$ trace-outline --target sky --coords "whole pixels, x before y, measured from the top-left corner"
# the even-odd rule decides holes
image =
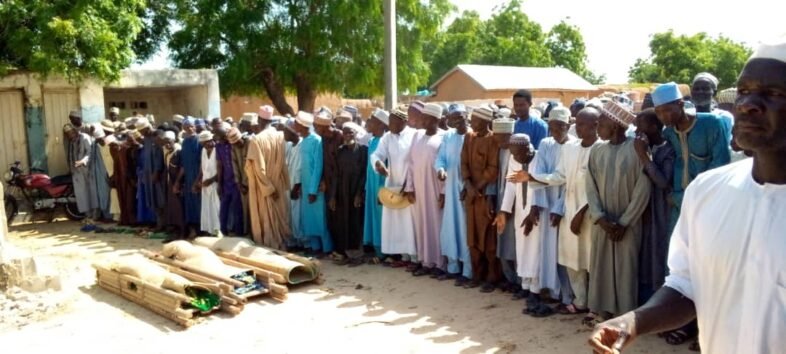
[[[786,34],[786,28],[783,24],[783,15],[786,5],[774,5],[779,1],[765,0],[747,0],[743,2],[734,2],[727,0],[673,0],[643,1],[603,0],[590,1],[582,0],[523,0],[523,10],[531,20],[539,23],[545,32],[562,20],[578,27],[582,33],[587,50],[589,68],[597,74],[605,74],[609,83],[624,83],[628,81],[627,71],[637,58],[646,58],[650,54],[648,45],[651,35],[671,29],[678,34],[692,35],[704,31],[712,36],[722,35],[755,48],[760,41],[780,35]],[[506,4],[509,0],[451,0],[460,12],[466,10],[475,10],[485,19],[491,16],[496,6]],[[168,52],[164,49],[147,62],[132,67],[149,69],[169,67]],[[448,23],[459,14],[457,13],[448,19]]]

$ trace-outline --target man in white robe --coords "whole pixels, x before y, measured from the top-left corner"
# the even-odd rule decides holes
[[[386,177],[385,187],[397,191],[403,191],[406,181],[409,152],[415,135],[416,130],[407,125],[407,113],[397,110],[389,116],[389,125],[390,131],[382,137],[376,150],[371,156],[371,161],[377,173]],[[382,253],[391,255],[400,254],[404,262],[392,262],[391,258],[385,262],[397,267],[408,265],[404,263],[409,261],[416,262],[417,258],[413,211],[413,207],[410,205],[404,208],[398,209],[383,207],[381,236],[382,242]]]
[[[694,318],[698,318],[700,346],[704,353],[782,353],[786,345],[786,241],[784,234],[786,215],[786,171],[783,167],[786,151],[786,37],[775,44],[762,44],[745,65],[737,82],[738,96],[735,108],[734,138],[741,148],[753,152],[753,158],[703,173],[689,185],[684,196],[680,217],[671,240],[669,255],[670,273],[664,286],[642,307],[600,324],[589,340],[596,353],[619,352],[641,335],[678,328]]]

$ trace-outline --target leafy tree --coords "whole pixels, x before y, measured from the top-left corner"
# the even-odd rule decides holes
[[[52,74],[62,75],[73,82],[89,76],[108,81],[118,79],[120,71],[128,66],[134,59],[133,44],[142,27],[142,21],[138,14],[144,12],[145,0],[56,0],[42,1],[20,0],[8,0],[0,2],[0,77],[12,71],[19,70],[39,73],[45,76]]]
[[[557,65],[570,69],[593,83],[599,83],[606,79],[602,76],[595,76],[587,67],[585,45],[580,31],[575,27],[563,22],[555,26],[548,33],[544,33],[540,25],[530,20],[523,11],[521,0],[513,0],[497,8],[491,18],[483,22],[475,12],[465,12],[452,23],[445,31],[440,33],[427,47],[432,48],[431,65],[431,83],[459,64],[475,64],[543,67]]]
[[[589,70],[586,63],[587,61],[586,49],[583,37],[578,28],[563,21],[556,25],[550,30],[546,43],[552,59],[556,65],[566,68],[583,77],[595,85],[605,81],[605,75],[597,76]]]
[[[740,71],[751,53],[750,49],[741,44],[724,37],[713,39],[703,32],[691,36],[681,35],[677,36],[671,31],[658,33],[653,36],[650,42],[651,55],[649,59],[638,59],[630,69],[629,74],[631,82],[665,82],[672,81],[689,84],[697,73],[706,71],[712,73],[720,79],[720,89],[733,86]]]
[[[250,94],[265,92],[280,113],[294,113],[294,109],[288,105],[285,99],[287,92],[295,91],[298,98],[298,109],[312,110],[317,94],[324,91],[339,92],[352,96],[377,94],[383,92],[383,3],[375,1],[331,0],[176,0],[175,20],[181,28],[173,34],[169,46],[173,53],[173,59],[179,67],[194,68],[214,67],[219,69],[223,94],[235,93]],[[428,66],[423,60],[422,41],[435,35],[445,15],[453,8],[447,0],[398,0],[397,5],[398,82],[400,89],[414,90],[428,78]]]

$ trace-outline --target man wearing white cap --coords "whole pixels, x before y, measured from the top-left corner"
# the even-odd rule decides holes
[[[495,184],[499,172],[498,155],[498,149],[490,128],[494,115],[490,107],[483,106],[473,110],[470,123],[473,131],[465,139],[461,154],[462,176],[464,183],[463,199],[465,204],[467,216],[467,241],[472,261],[473,279],[464,287],[473,288],[482,285],[481,292],[493,292],[501,279],[501,266],[496,255],[497,239],[496,229],[492,226],[494,213],[496,206],[490,195],[493,190],[486,189],[491,185]]]
[[[117,107],[111,107],[109,111],[108,119],[112,122],[116,122],[118,119],[120,113],[120,109]]]
[[[515,120],[509,118],[511,111],[507,108],[502,108],[499,113],[500,118],[492,120],[492,131],[495,142],[499,151],[498,156],[499,173],[494,184],[490,186],[496,199],[495,212],[496,217],[493,223],[497,232],[497,256],[500,260],[502,274],[508,283],[500,286],[503,291],[513,292],[513,299],[517,300],[528,297],[521,287],[521,280],[517,273],[516,258],[516,236],[514,230],[513,220],[502,211],[502,205],[507,185],[507,174],[511,153],[509,147],[509,140],[514,131]],[[515,214],[516,210],[510,210]]]
[[[201,191],[201,219],[200,229],[205,232],[211,235],[218,235],[220,228],[219,208],[220,202],[218,188],[218,164],[216,160],[216,156],[214,135],[210,131],[206,130],[199,134],[199,141],[202,146],[201,166],[198,182],[193,189]]]
[[[371,160],[376,172],[382,176],[386,177],[385,188],[403,193],[405,184],[408,179],[409,171],[408,158],[416,130],[407,125],[408,115],[400,110],[396,110],[389,115],[389,125],[390,131],[382,137],[375,151],[371,156]],[[382,253],[390,255],[402,255],[402,261],[394,261],[392,257],[385,260],[386,264],[395,267],[409,266],[410,261],[415,262],[417,258],[417,251],[415,241],[413,207],[409,205],[403,208],[398,209],[383,207],[381,223],[382,223],[381,233]]]
[[[537,275],[534,282],[529,283],[530,297],[528,301],[528,313],[536,317],[543,317],[554,313],[552,308],[540,302],[537,296],[543,289],[548,289],[551,296],[555,297],[559,294],[562,300],[561,310],[572,303],[572,296],[566,271],[558,271],[558,228],[564,213],[564,186],[537,186],[531,183],[532,191],[532,204],[530,212],[525,221],[525,235],[531,233],[540,239],[539,265]],[[529,173],[536,175],[545,175],[554,173],[561,159],[563,149],[566,144],[575,140],[568,133],[570,117],[570,110],[562,105],[550,109],[548,124],[550,136],[542,140],[533,162],[529,167]]]
[[[707,113],[697,113],[693,115],[686,112],[680,91],[675,83],[667,83],[659,86],[653,91],[652,95],[656,113],[666,127],[662,134],[675,150],[677,157],[674,166],[673,188],[672,192],[673,206],[670,222],[670,231],[674,228],[679,214],[685,189],[691,181],[701,173],[730,163],[730,137],[726,132],[722,122],[714,115]]]
[[[333,252],[333,243],[327,227],[326,214],[326,205],[324,193],[320,188],[322,178],[323,158],[321,139],[319,135],[315,134],[312,130],[314,119],[312,114],[300,111],[296,116],[294,125],[290,126],[304,139],[299,143],[300,149],[301,165],[300,184],[294,186],[291,196],[293,200],[297,200],[301,203],[302,233],[307,240],[306,247],[310,248],[311,254],[320,258]]]
[[[753,158],[745,160],[701,174],[687,189],[680,218],[672,236],[669,254],[670,271],[665,284],[647,304],[597,327],[589,341],[596,352],[607,353],[618,352],[639,336],[676,328],[697,317],[700,331],[699,338],[702,351],[710,353],[781,353],[786,344],[786,282],[784,277],[786,266],[786,244],[783,240],[784,221],[786,217],[786,171],[783,167],[786,149],[786,95],[780,94],[786,91],[786,38],[777,43],[761,45],[745,65],[737,82],[738,98],[736,102],[734,136],[740,147],[753,152]]]
[[[609,101],[601,108],[602,114],[599,120],[598,131],[600,138],[604,140],[591,150],[585,182],[587,187],[588,214],[592,223],[591,232],[592,245],[590,263],[592,274],[589,281],[588,304],[596,322],[633,309],[638,303],[638,276],[639,256],[642,234],[641,217],[649,202],[651,184],[644,172],[644,165],[638,157],[634,148],[634,139],[625,135],[630,119],[636,119],[631,113],[614,101]],[[587,321],[588,326],[593,323]]]
[[[472,264],[467,241],[467,222],[465,209],[461,195],[464,188],[464,182],[461,171],[461,153],[465,138],[468,131],[467,110],[463,104],[453,104],[448,107],[449,112],[446,119],[449,128],[440,147],[437,159],[434,167],[437,171],[437,177],[445,184],[440,196],[443,212],[442,226],[440,232],[440,242],[442,254],[448,259],[447,272],[438,280],[456,279],[456,284],[462,286],[472,278]]]
[[[301,186],[302,160],[301,148],[302,150],[301,138],[298,132],[296,118],[283,118],[282,125],[284,129],[282,131],[286,144],[286,164],[290,181],[291,191],[285,195],[290,199],[290,221],[292,236],[286,244],[290,252],[297,248],[305,247],[310,244],[310,240],[303,234],[302,206],[303,202]]]
[[[253,130],[253,127],[258,126],[258,116],[256,113],[248,112],[242,115],[240,122],[238,127],[241,133],[245,135],[248,134],[254,134],[258,133]]]
[[[717,103],[712,99],[716,96],[719,80],[713,75],[707,72],[703,72],[696,75],[692,81],[691,90],[691,101],[695,104],[697,112],[704,113],[712,113],[721,121],[726,129],[726,133],[730,135],[733,124],[733,117],[731,113],[725,110],[718,108]]]
[[[378,263],[383,259],[382,246],[382,205],[378,201],[378,195],[380,188],[384,187],[385,183],[385,176],[375,173],[372,157],[385,133],[389,124],[390,116],[387,111],[377,108],[367,122],[366,127],[369,136],[368,145],[368,162],[366,174],[365,193],[364,232],[364,244],[373,247],[375,251],[375,257],[372,258],[372,263]]]
[[[575,125],[578,139],[563,144],[561,157],[554,172],[547,174],[531,174],[529,180],[533,184],[544,183],[553,186],[565,185],[563,216],[560,220],[558,246],[558,260],[560,265],[566,268],[571,285],[571,290],[574,295],[572,303],[561,309],[561,313],[576,314],[588,312],[587,298],[591,243],[591,223],[587,214],[586,173],[591,149],[600,142],[597,135],[598,122],[601,112],[595,108],[589,107],[578,112]]]
[[[415,134],[409,154],[409,166],[405,190],[413,204],[415,233],[417,248],[418,259],[421,263],[420,267],[415,266],[411,268],[414,276],[431,275],[440,276],[444,271],[444,260],[441,253],[440,242],[440,230],[442,219],[442,214],[438,202],[439,196],[442,190],[442,186],[433,167],[435,163],[439,147],[442,142],[444,135],[438,128],[438,122],[442,115],[442,107],[437,104],[429,103],[424,106],[422,117],[422,124],[424,129],[420,130]]]
[[[248,178],[249,196],[249,210],[252,235],[255,242],[276,249],[284,249],[286,240],[291,236],[288,199],[281,195],[290,191],[288,172],[286,165],[285,141],[282,133],[271,126],[272,120],[272,108],[268,106],[262,106],[259,112],[259,121],[262,131],[253,137],[249,141],[245,170]]]
[[[343,141],[343,136],[342,131],[333,127],[333,117],[329,110],[325,109],[320,109],[314,117],[314,130],[321,138],[323,158],[322,181],[319,189],[323,193],[329,191],[337,173],[336,155]],[[334,211],[328,209],[327,218],[328,228],[332,236],[337,232],[336,227],[337,218]],[[334,258],[339,258],[336,253]]]
[[[66,124],[63,129],[63,133],[67,140],[66,162],[72,177],[74,192],[78,209],[80,213],[87,213],[91,210],[90,206],[89,179],[89,169],[88,165],[92,146],[92,140],[88,135],[81,132],[71,124]],[[94,225],[92,229],[82,231],[93,231]]]

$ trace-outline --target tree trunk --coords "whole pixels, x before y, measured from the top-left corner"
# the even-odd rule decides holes
[[[293,109],[286,101],[286,92],[284,87],[282,87],[275,74],[272,69],[266,68],[261,71],[263,85],[267,94],[276,110],[282,115],[290,114],[290,115],[294,116],[296,112]]]
[[[298,109],[305,112],[314,112],[314,106],[317,94],[316,90],[312,87],[311,81],[307,75],[299,73],[295,75],[294,82],[295,82],[297,97],[298,105]]]

